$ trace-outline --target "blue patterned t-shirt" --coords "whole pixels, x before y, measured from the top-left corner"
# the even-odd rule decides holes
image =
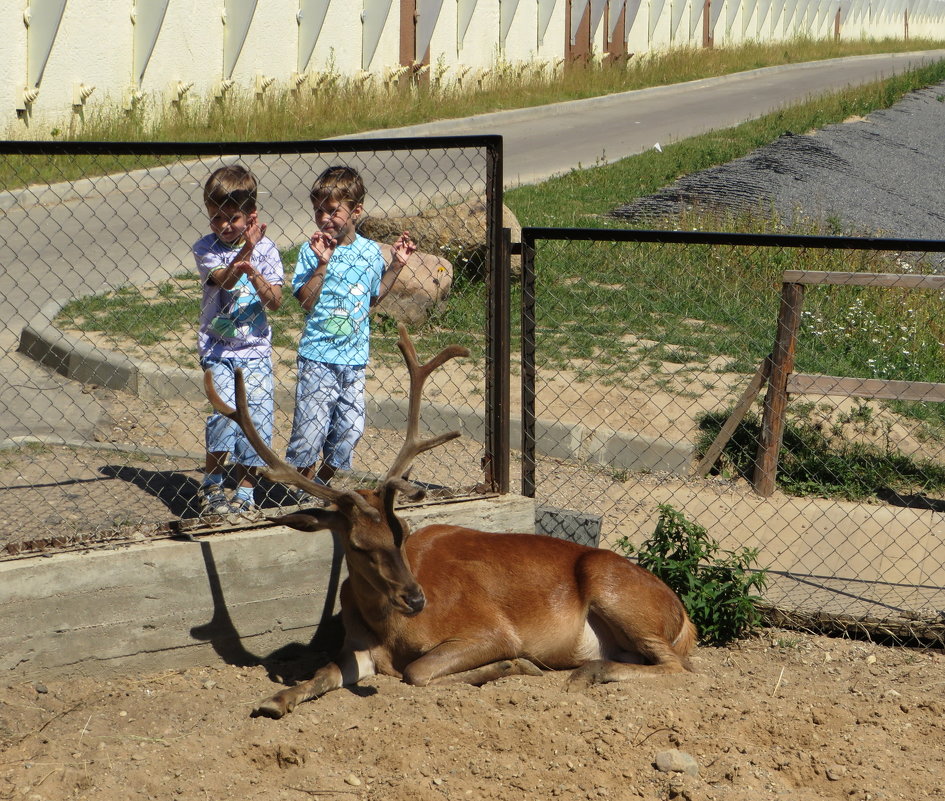
[[[370,301],[377,297],[385,266],[380,247],[376,242],[358,235],[350,245],[338,246],[330,258],[320,296],[307,317],[299,345],[299,355],[312,360],[332,364],[350,366],[364,366],[368,363],[370,331]],[[307,242],[301,247],[292,281],[293,291],[296,295],[318,266],[318,258]]]

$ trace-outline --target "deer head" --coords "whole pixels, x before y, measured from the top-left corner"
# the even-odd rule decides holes
[[[419,433],[420,405],[424,381],[432,372],[451,358],[468,355],[468,350],[458,345],[448,346],[426,363],[420,364],[414,347],[404,326],[400,324],[398,344],[409,372],[407,427],[405,440],[394,462],[378,485],[371,490],[338,490],[309,480],[276,454],[261,438],[251,421],[241,370],[236,370],[235,381],[236,410],[223,402],[216,391],[209,370],[204,373],[205,392],[214,410],[236,422],[267,466],[262,472],[270,481],[296,487],[327,502],[327,506],[270,519],[274,522],[305,531],[331,530],[339,535],[344,545],[349,575],[359,605],[373,607],[376,616],[384,606],[407,616],[423,610],[425,598],[405,558],[404,545],[410,530],[394,513],[394,501],[398,492],[411,491],[416,499],[423,493],[407,480],[410,467],[418,455],[459,436],[457,430],[422,440]]]

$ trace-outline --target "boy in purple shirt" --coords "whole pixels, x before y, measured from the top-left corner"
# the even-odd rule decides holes
[[[206,183],[203,196],[212,231],[192,246],[203,289],[198,341],[201,367],[210,370],[218,393],[225,402],[235,406],[235,369],[242,369],[251,417],[263,440],[272,443],[274,391],[271,359],[272,333],[265,311],[280,308],[285,273],[276,245],[265,236],[266,225],[258,222],[256,207],[257,181],[247,168],[235,164],[214,171]],[[264,464],[235,423],[215,412],[207,419],[205,473],[199,495],[202,516],[253,511],[256,468]],[[230,501],[223,490],[223,468],[230,453],[236,466],[237,487]]]

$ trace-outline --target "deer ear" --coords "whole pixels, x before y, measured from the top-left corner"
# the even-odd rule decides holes
[[[328,512],[324,509],[315,509],[308,511],[301,511],[278,517],[267,517],[268,521],[280,525],[284,525],[297,530],[312,532],[323,530],[330,527],[336,513]]]

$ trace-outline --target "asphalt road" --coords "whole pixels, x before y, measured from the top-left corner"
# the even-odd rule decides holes
[[[43,310],[55,309],[69,299],[117,285],[169,277],[190,264],[189,244],[205,232],[198,190],[212,165],[205,161],[121,176],[111,176],[48,189],[0,194],[0,314],[4,323],[0,338],[0,440],[42,434],[75,441],[87,438],[103,412],[98,400],[79,385],[52,375],[15,353],[20,330]],[[530,183],[586,165],[614,160],[714,129],[725,128],[827,91],[864,83],[945,57],[945,50],[919,53],[867,56],[762,69],[734,75],[592,99],[361,134],[357,138],[420,136],[490,133],[503,135],[505,186]],[[275,157],[254,163],[254,169],[272,194],[262,202],[273,210],[274,230],[303,232],[309,223],[300,202],[315,165]],[[455,180],[447,164],[412,172],[365,159],[371,174],[391,173],[388,181],[371,189],[374,201],[409,212],[418,198],[428,200]]]
[[[360,134],[356,138],[497,133],[503,136],[506,187],[532,183],[584,166],[613,161],[643,152],[658,143],[662,145],[714,130],[726,128],[828,92],[874,81],[945,58],[945,50],[912,53],[864,56],[759,69],[733,75],[628,92],[596,98]]]

